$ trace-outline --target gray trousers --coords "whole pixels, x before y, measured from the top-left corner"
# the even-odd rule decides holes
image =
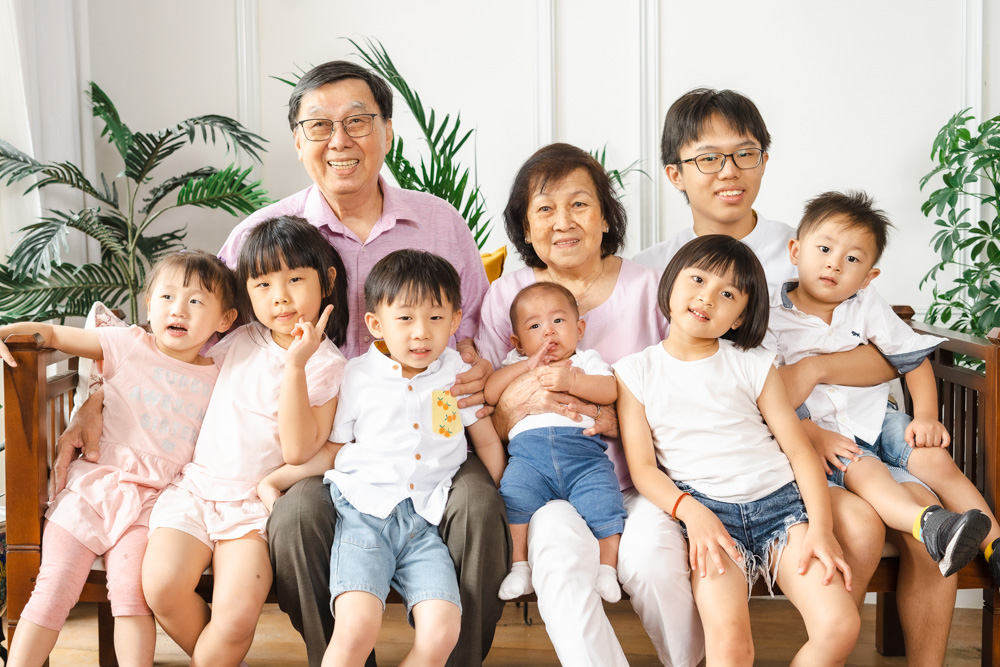
[[[456,667],[479,667],[489,651],[504,604],[498,597],[499,588],[511,565],[512,546],[504,505],[483,464],[471,453],[454,478],[439,531],[456,565],[463,609],[459,641],[447,664]],[[310,667],[319,667],[333,632],[333,619],[330,607],[329,571],[336,516],[329,489],[319,476],[297,482],[275,505],[267,525],[270,554],[279,604],[306,643]],[[375,667],[374,653],[368,658],[367,667]]]

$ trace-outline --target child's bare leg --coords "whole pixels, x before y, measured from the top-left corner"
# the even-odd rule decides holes
[[[892,477],[885,464],[879,459],[872,457],[863,457],[848,466],[844,479],[847,488],[871,504],[888,527],[901,531],[912,530],[914,521],[923,509]]]
[[[914,538],[911,531],[899,531],[889,530],[885,540],[895,545],[899,553],[899,569],[896,598],[904,639],[908,667],[931,667],[944,665],[956,597],[957,577],[941,577],[937,564],[931,559],[923,544]],[[903,487],[912,495],[917,503],[925,506],[937,503],[938,499],[922,485],[914,483],[903,483]]]
[[[54,647],[59,636],[59,632],[38,625],[26,620],[22,619],[18,623],[11,645],[7,667],[37,667],[43,665]]]
[[[512,566],[511,570],[502,582],[498,594],[501,599],[508,600],[514,599],[534,591],[531,579],[531,571],[527,561],[528,555],[528,523],[523,524],[511,524],[510,529],[513,548]]]
[[[193,653],[198,639],[210,618],[210,611],[206,602],[195,590],[205,569],[212,560],[212,550],[198,539],[182,531],[170,528],[157,528],[150,536],[142,567],[142,583],[147,602],[163,629],[190,657]]]
[[[724,555],[724,573],[720,575],[715,568],[708,568],[704,578],[692,569],[691,583],[695,601],[704,628],[706,652],[705,665],[730,665],[736,667],[742,665],[754,665],[754,651],[747,597],[748,585],[746,577],[738,565]]]
[[[444,666],[457,643],[461,627],[461,613],[458,606],[445,600],[425,600],[414,605],[412,609],[415,628],[415,641],[411,650],[400,664],[400,667],[421,667]]]
[[[782,590],[800,613],[806,625],[808,640],[798,651],[791,664],[804,666],[843,665],[856,644],[860,628],[860,615],[852,597],[846,589],[842,576],[838,571],[829,585],[822,584],[827,570],[816,558],[811,561],[805,573],[799,574],[797,569],[808,524],[798,524],[789,529],[788,540],[778,564],[777,581]]]
[[[611,602],[618,602],[621,598],[621,589],[619,585],[617,573],[618,550],[621,537],[621,534],[615,534],[598,540],[599,548],[599,569],[595,588],[600,596],[605,600]]]
[[[155,623],[152,615],[145,616],[115,616],[114,631],[114,640],[116,656],[121,667],[152,667],[154,658],[156,637]]]
[[[192,659],[192,667],[237,667],[249,651],[260,614],[271,585],[272,576],[267,543],[258,533],[253,532],[236,539],[217,542],[213,562],[213,604],[211,618],[199,637]]]
[[[382,601],[370,593],[359,591],[350,591],[338,595],[334,602],[335,619],[333,636],[322,661],[322,667],[345,667],[355,665],[363,665],[375,646],[382,621],[383,607]]]
[[[973,484],[958,468],[947,449],[936,447],[920,447],[913,450],[908,458],[907,467],[912,474],[925,483],[937,494],[945,508],[957,512],[963,512],[970,509],[978,509],[987,515],[991,524],[990,530],[980,547],[982,551],[1000,536],[1000,526],[985,500]]]

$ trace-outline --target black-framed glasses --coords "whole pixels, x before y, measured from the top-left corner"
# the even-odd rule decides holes
[[[374,127],[374,118],[381,114],[373,113],[350,115],[340,120],[318,119],[306,119],[297,123],[301,128],[305,137],[311,141],[327,141],[333,136],[336,124],[340,123],[347,135],[353,138],[361,138],[371,134]]]
[[[728,154],[722,153],[704,153],[689,159],[679,160],[677,164],[693,162],[700,172],[706,174],[718,173],[724,168],[727,158],[732,158],[735,165],[741,169],[753,169],[760,165],[764,151],[758,148],[744,148]]]

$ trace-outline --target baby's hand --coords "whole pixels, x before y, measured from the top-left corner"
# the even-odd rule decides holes
[[[948,447],[950,443],[950,436],[944,426],[937,420],[918,418],[914,418],[906,428],[904,436],[906,442],[912,447]]]
[[[541,345],[538,350],[527,359],[528,367],[530,371],[540,366],[543,366],[557,359],[550,352],[556,347],[556,343],[552,341],[548,341]]]
[[[807,530],[802,546],[797,570],[800,575],[804,575],[807,571],[813,558],[819,560],[826,570],[822,584],[827,585],[832,581],[837,570],[841,570],[846,588],[850,592],[852,583],[852,572],[843,555],[842,549],[831,532],[815,529],[810,525]]]
[[[317,349],[322,341],[324,332],[330,315],[333,309],[333,305],[328,305],[320,316],[318,322],[314,325],[300,317],[300,319],[291,332],[294,339],[287,351],[286,361],[303,366]]]
[[[839,456],[857,462],[860,458],[860,448],[853,440],[839,433],[818,426],[814,429],[809,429],[808,434],[814,448],[819,455],[825,471],[828,475],[832,473],[833,467],[846,472],[847,466],[840,460]]]
[[[281,497],[282,493],[276,486],[262,481],[258,486],[257,492],[260,499],[267,509],[269,514],[272,510],[273,506],[277,499]]]
[[[549,365],[537,369],[536,372],[541,386],[547,390],[557,392],[571,393],[575,368],[565,366]]]

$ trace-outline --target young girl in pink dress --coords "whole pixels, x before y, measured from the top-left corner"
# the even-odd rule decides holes
[[[224,337],[209,353],[222,367],[191,462],[157,502],[150,520],[150,543],[142,578],[147,600],[161,626],[198,665],[237,667],[250,648],[259,614],[271,585],[272,575],[265,530],[268,512],[256,493],[258,482],[285,463],[302,464],[318,452],[330,434],[345,360],[336,345],[344,341],[348,317],[345,269],[338,255],[315,228],[300,218],[280,217],[256,225],[243,242],[237,264],[237,278],[249,323]],[[214,579],[212,608],[194,591],[204,570],[211,563]]]
[[[198,353],[213,334],[227,330],[235,319],[236,277],[215,256],[199,251],[185,251],[160,260],[148,278],[147,303],[151,334],[138,327],[109,327],[90,330],[35,323],[19,323],[0,328],[0,340],[13,333],[41,333],[46,345],[68,353],[103,361],[105,417],[97,462],[77,458],[69,467],[67,484],[50,505],[43,535],[42,563],[33,593],[21,614],[7,665],[42,666],[51,651],[71,608],[76,604],[96,557],[104,555],[110,603],[115,620],[115,649],[121,666],[153,665],[155,626],[140,585],[140,566],[147,543],[149,514],[158,495],[191,459],[201,423],[219,371],[214,362]],[[6,347],[0,342],[0,355],[10,366],[16,365]]]

